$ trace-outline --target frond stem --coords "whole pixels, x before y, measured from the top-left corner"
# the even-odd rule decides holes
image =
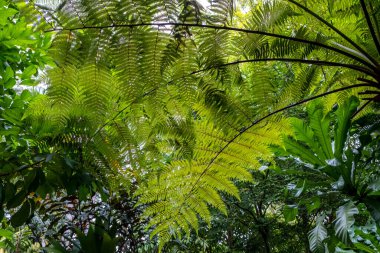
[[[305,6],[293,0],[287,0],[291,3],[294,4],[303,10],[317,19],[325,25],[334,31],[338,34],[353,46],[370,60],[375,66],[379,66],[378,62],[371,56],[361,47],[346,35],[334,26],[321,17],[317,14]]]
[[[377,87],[380,86],[380,84],[372,80],[371,80],[364,78],[357,78],[358,82],[359,81],[365,82],[369,84],[373,84],[375,88],[377,85]]]
[[[352,118],[354,118],[358,113],[359,115],[359,111],[360,113],[368,104],[375,100],[371,99],[369,100],[362,106],[358,109],[357,110],[351,117]]]
[[[315,60],[298,59],[290,58],[264,58],[260,59],[256,59],[240,60],[236,61],[209,67],[199,70],[192,72],[192,74],[194,74],[206,71],[211,69],[229,66],[242,63],[263,62],[277,61],[292,62],[307,64],[317,65],[324,66],[331,66],[342,67],[352,69],[366,74],[371,76],[375,78],[377,77],[377,74],[371,71],[371,70],[364,67],[352,64],[347,64],[334,62]]]
[[[178,23],[174,22],[166,22],[164,23],[146,23],[124,24],[115,24],[100,26],[89,26],[66,28],[58,28],[47,30],[44,32],[65,31],[70,31],[90,29],[103,29],[110,28],[125,27],[129,28],[147,26],[174,26],[195,27],[211,29],[216,29],[232,31],[241,32],[249,34],[257,34],[266,36],[270,37],[283,39],[316,46],[330,50],[350,58],[359,62],[373,69],[374,65],[362,59],[355,55],[349,53],[340,49],[315,41],[294,37],[272,33],[267,32],[233,27],[212,25],[202,24]]]
[[[150,95],[156,91],[161,87],[157,86],[148,91],[135,99],[116,113],[114,117],[107,121],[95,131],[91,138],[95,137],[102,129],[112,122],[122,113],[139,100]],[[165,85],[168,85],[174,82],[179,79],[185,78],[192,75],[207,71],[214,68],[218,68],[230,65],[248,62],[263,61],[265,59],[254,59],[248,60],[237,61],[219,65],[206,68],[192,72],[187,75],[174,79],[170,81]],[[344,64],[329,62],[324,63],[331,63],[330,67],[331,66],[339,66],[354,69],[360,71],[369,75],[373,76],[373,73],[368,72],[369,70],[363,67],[358,66],[349,64]],[[371,80],[363,78],[356,79],[363,82],[361,86],[365,86],[378,88],[379,84]],[[318,62],[312,60],[291,59],[287,59],[282,61],[290,61],[305,63],[314,64],[310,62]],[[271,61],[279,60],[280,59],[270,58]],[[325,64],[319,64],[315,63],[318,65],[327,65]],[[324,61],[319,61],[320,63]],[[335,91],[340,91],[339,89]],[[327,93],[326,95],[331,94]]]
[[[374,22],[373,22],[375,30],[375,32],[377,35],[379,39],[380,37],[379,23],[377,18],[375,14],[371,16],[373,17],[372,18]],[[372,13],[377,13],[380,9],[378,6],[377,9],[374,9],[374,8],[371,1],[369,1],[369,6],[371,10]],[[380,52],[379,53],[380,55]]]
[[[369,29],[373,40],[375,44],[377,50],[380,55],[380,45],[379,41],[377,37],[373,26],[367,9],[364,0],[360,0],[360,2],[365,18]]]

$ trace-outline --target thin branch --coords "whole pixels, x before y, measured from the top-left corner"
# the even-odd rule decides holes
[[[369,105],[370,102],[375,101],[372,99],[370,100],[369,100],[362,106],[358,109],[357,110],[351,117],[352,118],[353,118],[358,114],[368,105]]]
[[[359,77],[361,78],[357,78],[358,81],[365,82],[369,84],[373,84],[375,88],[377,85],[377,87],[380,86],[380,84],[374,81],[369,79],[363,78]]]
[[[119,27],[125,27],[129,28],[145,26],[174,26],[195,27],[212,29],[216,29],[232,31],[241,32],[249,34],[257,34],[271,37],[276,38],[284,39],[297,42],[313,45],[333,51],[355,60],[373,69],[373,64],[366,61],[357,56],[337,48],[315,41],[293,37],[272,33],[267,32],[233,27],[202,24],[179,23],[173,22],[166,22],[162,23],[147,23],[125,24],[115,24],[99,26],[89,26],[66,28],[59,28],[47,30],[43,32],[66,31],[70,31],[90,29],[102,29]]]
[[[367,91],[357,93],[360,95],[373,94],[379,94],[380,96],[380,91],[369,90]]]
[[[196,186],[200,181],[200,180],[211,167],[212,165],[216,160],[224,151],[231,144],[239,137],[250,129],[254,126],[268,118],[274,115],[294,107],[316,99],[322,97],[335,93],[354,88],[361,87],[373,87],[373,85],[370,85],[366,83],[361,83],[353,85],[345,87],[344,87],[327,92],[308,98],[289,105],[285,107],[281,108],[270,113],[252,122],[249,126],[245,127],[224,145],[210,161],[206,167],[196,180],[189,192],[185,198],[185,199],[194,191]]]
[[[378,38],[380,38],[379,22],[378,21],[376,14],[380,9],[378,5],[376,9],[375,10],[372,4],[372,1],[369,1],[369,6],[371,10],[372,14],[373,12],[372,18],[375,30],[376,35],[377,33]],[[380,55],[380,52],[379,53]]]
[[[248,208],[243,207],[239,205],[239,204],[234,201],[231,203],[240,209],[246,212],[253,218],[255,222],[258,222],[258,220],[254,212]]]
[[[362,100],[375,101],[380,98],[380,96],[377,96],[375,97],[361,98]]]
[[[371,70],[364,67],[352,64],[347,64],[334,62],[315,60],[298,59],[292,58],[264,58],[262,59],[256,59],[240,60],[219,65],[210,67],[196,71],[192,72],[192,74],[194,74],[206,71],[211,69],[229,66],[229,65],[233,65],[242,63],[261,62],[279,61],[288,62],[294,62],[299,63],[316,65],[325,66],[334,66],[352,69],[366,74],[376,78],[377,76],[378,75]]]
[[[376,46],[378,52],[380,55],[380,44],[375,32],[367,9],[364,0],[360,0],[360,2],[365,18],[371,34],[373,40]]]
[[[318,15],[305,6],[293,0],[288,0],[289,2],[294,4],[296,5],[303,10],[317,19],[331,29],[341,36],[343,38],[358,50],[364,55],[376,66],[378,66],[379,65],[375,59],[371,56],[362,48],[356,43],[346,35],[334,26]]]

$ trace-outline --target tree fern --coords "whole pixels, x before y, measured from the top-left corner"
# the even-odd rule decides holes
[[[233,1],[224,0],[212,1],[207,11],[196,1],[85,1],[71,0],[54,7],[46,3],[37,4],[29,3],[24,6],[24,13],[39,16],[40,30],[56,34],[50,52],[59,67],[49,71],[49,87],[45,99],[37,100],[31,107],[31,122],[36,117],[42,122],[54,119],[47,127],[39,126],[40,130],[55,129],[66,132],[58,137],[71,139],[73,147],[77,144],[76,134],[79,128],[86,137],[88,167],[93,167],[93,161],[99,161],[109,174],[123,174],[130,167],[148,174],[148,182],[139,186],[140,203],[147,206],[146,216],[151,217],[150,224],[163,243],[191,228],[197,228],[196,217],[210,221],[209,205],[214,206],[222,211],[226,210],[219,193],[224,192],[238,198],[238,192],[233,180],[251,180],[247,170],[258,168],[263,160],[272,160],[268,145],[280,143],[280,133],[289,134],[288,121],[281,118],[281,112],[315,99],[347,90],[357,94],[369,89],[377,95],[379,79],[378,73],[379,57],[374,29],[378,13],[371,10],[370,3],[343,1],[333,4],[329,1],[318,4],[314,1],[264,1],[252,5],[252,9],[240,19],[235,17]],[[323,165],[343,148],[344,136],[332,148],[329,127],[330,119],[324,115],[324,109],[314,107],[308,130],[298,124],[297,140],[287,139],[289,147],[301,153],[306,141],[314,140],[309,151],[304,151],[307,163]],[[273,62],[284,64],[292,75],[281,83],[274,76]],[[335,131],[344,131],[345,126],[342,122]],[[266,74],[252,68],[266,67]],[[273,122],[268,124],[267,119],[275,115]],[[47,106],[46,111],[32,112]],[[334,74],[326,74],[327,69],[334,70]],[[265,80],[256,81],[263,75]],[[52,131],[46,135],[56,136]],[[119,151],[112,155],[114,149]]]

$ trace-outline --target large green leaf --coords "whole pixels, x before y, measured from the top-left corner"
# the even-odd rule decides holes
[[[310,128],[305,120],[297,118],[292,118],[291,121],[291,125],[296,139],[308,145],[308,146],[318,157],[322,157],[322,151],[318,142],[315,141],[314,134],[311,128]]]
[[[287,152],[296,156],[300,158],[303,162],[308,163],[312,165],[318,165],[322,163],[322,161],[309,149],[304,145],[303,145],[299,142],[292,139],[286,136],[283,140],[284,146]]]
[[[295,205],[285,205],[283,212],[286,223],[287,222],[293,221],[296,217],[298,213],[298,207]]]
[[[15,208],[19,206],[25,199],[28,193],[27,192],[25,189],[21,189],[15,196],[9,200],[7,204],[7,208]]]
[[[310,124],[310,126],[313,130],[315,136],[321,148],[322,152],[322,157],[320,157],[320,160],[324,161],[325,165],[327,160],[333,159],[332,144],[329,131],[330,127],[331,118],[329,117],[330,115],[328,114],[324,116],[323,109],[320,105],[313,107],[309,110]]]
[[[21,207],[11,218],[10,223],[11,223],[13,227],[18,227],[24,224],[30,217],[32,213],[34,208],[33,209],[34,205],[30,202],[33,200],[28,200],[24,202],[24,203]]]
[[[352,96],[347,100],[340,106],[339,107],[336,112],[337,118],[335,126],[334,139],[334,155],[336,159],[342,160],[342,156],[345,144],[350,126],[350,121],[351,117],[356,110],[357,106],[359,105],[359,101],[357,97]]]
[[[0,237],[5,237],[7,239],[12,240],[14,233],[12,231],[4,229],[0,229]]]
[[[8,20],[8,18],[12,17],[14,15],[18,12],[17,10],[10,8],[5,8],[2,6],[0,6],[0,13],[1,11],[0,20],[0,24],[1,26],[6,24]]]

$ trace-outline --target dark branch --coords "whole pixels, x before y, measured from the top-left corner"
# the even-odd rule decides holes
[[[380,86],[380,84],[372,80],[364,78],[357,78],[358,81],[365,82],[369,84],[373,84],[375,88],[377,85],[377,87]]]
[[[371,56],[363,49],[356,43],[346,35],[334,26],[318,15],[317,14],[306,7],[297,2],[293,0],[287,0],[290,2],[296,5],[300,8],[314,17],[331,29],[341,36],[343,38],[358,50],[364,55],[376,66],[378,66],[379,65],[375,59]]]
[[[368,104],[374,100],[372,99],[369,100],[362,106],[358,109],[357,110],[351,117],[352,118],[353,118],[357,115],[368,105],[370,105]]]
[[[315,41],[293,37],[272,33],[261,31],[251,30],[240,28],[231,27],[225,26],[219,26],[203,24],[176,23],[174,22],[166,22],[164,23],[148,23],[126,24],[115,24],[100,26],[89,26],[66,28],[58,28],[47,30],[44,32],[61,31],[69,31],[91,29],[97,29],[116,28],[125,27],[129,28],[145,26],[174,26],[195,27],[212,29],[216,29],[232,31],[241,32],[249,34],[257,34],[277,38],[293,41],[301,43],[308,44],[327,49],[343,55],[359,62],[373,69],[373,64],[366,61],[357,56],[337,48]]]
[[[361,66],[351,64],[347,64],[334,62],[315,60],[298,59],[290,58],[264,58],[262,59],[255,59],[241,60],[213,66],[196,71],[192,72],[192,74],[194,74],[206,71],[211,69],[215,69],[228,66],[242,63],[263,62],[277,61],[290,62],[294,62],[299,63],[316,65],[325,66],[333,66],[347,68],[355,70],[366,74],[371,76],[375,78],[377,77],[376,73],[375,73],[371,70]]]
[[[377,34],[377,38],[380,38],[380,36],[379,23],[376,15],[375,15],[380,9],[378,5],[375,10],[372,3],[372,1],[369,1],[369,5],[371,12],[372,14],[373,12],[372,18],[374,26],[375,32]],[[379,53],[380,55],[380,52]]]
[[[372,37],[377,49],[377,50],[380,55],[380,44],[375,32],[367,9],[364,0],[360,0],[360,2],[365,18],[370,31]]]
[[[231,203],[236,206],[238,208],[245,212],[246,212],[253,218],[255,222],[258,222],[258,220],[254,212],[251,210],[240,205],[234,201]]]

